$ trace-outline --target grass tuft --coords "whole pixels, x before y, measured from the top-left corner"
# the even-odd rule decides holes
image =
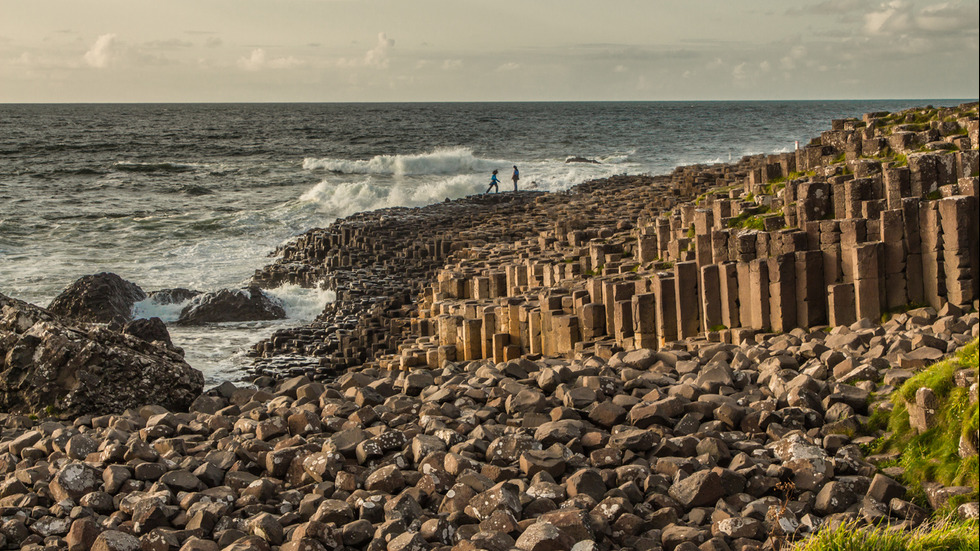
[[[821,530],[813,536],[797,544],[794,549],[798,551],[938,551],[942,550],[957,551],[978,550],[978,524],[976,520],[966,521],[944,520],[934,524],[926,524],[908,533],[880,528],[862,528],[856,523],[847,523]]]

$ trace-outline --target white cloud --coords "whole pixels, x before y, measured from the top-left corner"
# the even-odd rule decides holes
[[[744,62],[739,64],[734,67],[732,73],[735,80],[744,80],[747,76],[746,72],[747,64]]]
[[[388,38],[384,31],[378,34],[378,41],[374,48],[367,52],[364,59],[364,65],[382,68],[389,67],[389,51],[394,45],[394,40]]]
[[[496,68],[496,71],[501,72],[506,72],[515,71],[520,69],[520,64],[512,62],[508,62],[501,65]]]
[[[395,41],[387,37],[386,33],[381,32],[374,47],[370,50],[361,58],[348,59],[344,58],[337,60],[337,65],[341,67],[372,67],[384,69],[390,65],[389,52],[394,47]]]
[[[906,0],[892,0],[865,14],[864,19],[864,29],[868,34],[877,35],[920,33],[949,33],[965,31],[975,35],[978,10],[976,2],[965,3],[961,1],[936,3],[919,7]]]
[[[461,67],[463,63],[461,59],[445,59],[442,64],[442,69],[448,71],[457,69]]]
[[[113,60],[116,54],[116,34],[105,34],[98,37],[94,44],[84,55],[84,60],[89,66],[100,69],[107,68]]]
[[[238,60],[238,66],[243,69],[249,71],[257,71],[265,69],[283,69],[301,66],[305,63],[291,56],[275,58],[270,59],[264,49],[260,48],[256,48],[251,53],[249,57],[243,57]]]
[[[796,69],[797,62],[804,58],[807,52],[806,48],[801,45],[796,45],[791,48],[787,54],[780,59],[780,64],[783,69],[788,70]]]

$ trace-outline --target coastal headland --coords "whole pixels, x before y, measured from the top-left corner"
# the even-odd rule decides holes
[[[199,551],[360,549],[379,550],[713,550],[783,549],[827,526],[887,525],[898,531],[917,528],[936,510],[976,519],[976,479],[908,481],[900,452],[879,450],[880,418],[897,411],[921,435],[946,422],[936,389],[923,386],[905,403],[891,397],[920,371],[976,341],[980,330],[980,124],[976,102],[948,108],[920,108],[833,121],[830,129],[793,152],[745,157],[733,163],[680,167],[664,176],[623,176],[583,183],[564,193],[510,192],[362,213],[307,232],[276,252],[276,261],[252,276],[252,286],[326,285],[338,296],[310,326],[280,331],[255,346],[252,384],[227,383],[207,391],[160,326],[94,326],[84,312],[57,314],[0,295],[0,396],[8,413],[0,413],[0,548]],[[977,410],[977,366],[964,365],[950,379],[967,396],[965,420]],[[976,466],[978,435],[967,423],[954,460]]]

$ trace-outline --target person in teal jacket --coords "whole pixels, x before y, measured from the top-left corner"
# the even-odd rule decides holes
[[[512,177],[512,178],[514,185],[514,192],[518,191],[518,187],[519,173],[518,169],[516,165],[513,166],[514,171]]]
[[[499,186],[498,188],[499,181],[497,175],[499,171],[495,169],[492,174],[490,184],[485,194],[489,193],[491,188],[495,189],[495,193],[499,193]]]

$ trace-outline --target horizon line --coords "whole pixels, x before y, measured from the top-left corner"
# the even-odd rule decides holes
[[[612,100],[608,99],[566,100],[420,100],[398,101],[394,100],[378,101],[257,101],[249,100],[237,101],[233,100],[211,101],[84,101],[0,102],[3,106],[24,105],[40,106],[45,105],[258,105],[320,105],[325,104],[348,105],[420,104],[517,104],[540,103],[728,103],[793,102],[845,102],[868,101],[955,101],[967,103],[980,101],[978,98],[960,97],[899,97],[897,98],[819,98],[797,99],[696,99],[646,100]]]

